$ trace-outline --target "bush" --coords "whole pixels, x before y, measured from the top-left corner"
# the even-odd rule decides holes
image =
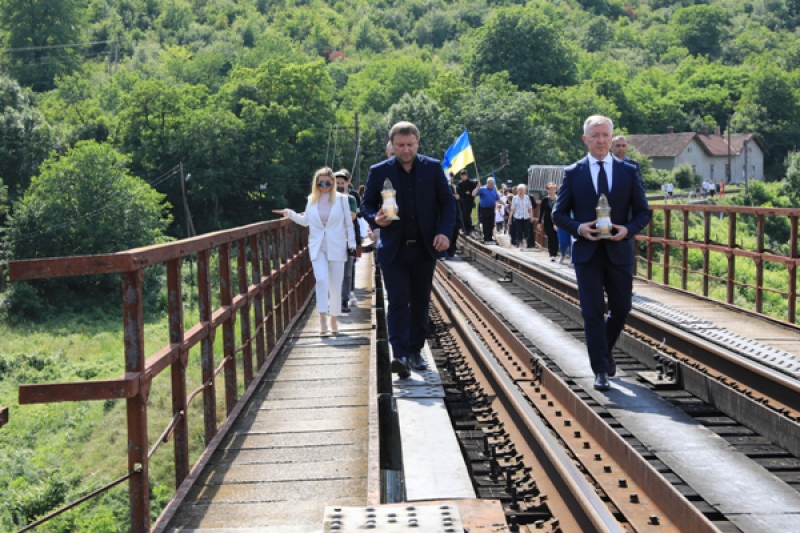
[[[675,186],[680,189],[694,189],[696,183],[701,180],[701,176],[698,175],[693,171],[691,166],[686,163],[675,168],[672,172],[672,179]]]
[[[22,200],[16,203],[13,217],[8,224],[7,252],[12,259],[24,259],[110,253],[165,241],[165,231],[170,221],[163,195],[141,180],[130,175],[126,168],[128,160],[109,145],[90,141],[82,141],[63,156],[55,155],[43,163],[41,174],[33,179]],[[12,295],[6,299],[6,311],[8,315],[34,319],[40,317],[44,308],[81,310],[90,307],[119,306],[119,277],[115,275],[100,275],[32,281],[28,284],[16,286]],[[159,292],[157,285],[152,282],[160,277],[157,273],[148,282],[149,291]]]

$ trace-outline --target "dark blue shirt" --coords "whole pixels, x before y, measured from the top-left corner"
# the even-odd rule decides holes
[[[496,203],[499,199],[499,195],[496,189],[490,189],[485,186],[483,186],[478,190],[477,195],[480,199],[479,204],[479,208],[490,208],[494,209]]]

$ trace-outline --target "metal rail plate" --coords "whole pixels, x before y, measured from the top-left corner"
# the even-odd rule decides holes
[[[458,508],[448,504],[438,504],[424,505],[410,504],[403,507],[389,506],[345,507],[338,506],[325,508],[324,533],[362,533],[366,531],[373,531],[383,533],[462,533],[464,529]]]

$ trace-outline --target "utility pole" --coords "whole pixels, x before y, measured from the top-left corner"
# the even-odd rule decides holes
[[[360,184],[360,167],[359,163],[360,149],[360,133],[358,112],[355,112],[354,117],[354,149],[355,153],[352,172],[351,170],[351,179],[355,185],[356,190]]]
[[[185,187],[185,182],[192,174],[188,174],[184,179],[184,172],[182,162],[179,165],[180,172],[181,190],[185,216],[186,226],[187,238],[191,237],[196,236],[188,205]]]
[[[744,171],[745,191],[746,197],[749,198],[748,174],[748,142],[746,139],[743,144],[744,156]]]
[[[731,148],[731,122],[730,117],[728,121],[727,142],[727,159],[728,159],[726,171],[726,182],[730,184],[731,183],[732,173]]]
[[[504,148],[502,151],[501,157],[501,161],[503,166],[504,174],[504,182],[508,184],[508,167],[509,163],[508,156],[508,150]]]
[[[189,178],[192,174],[188,174],[184,179],[184,173],[182,163],[181,161],[179,164],[181,188],[186,223],[187,239],[195,235],[194,228],[190,214],[186,195],[185,184],[185,180]],[[195,284],[193,268],[193,257],[191,254],[188,256],[190,269],[190,284],[191,288],[190,307],[194,308],[195,288]]]

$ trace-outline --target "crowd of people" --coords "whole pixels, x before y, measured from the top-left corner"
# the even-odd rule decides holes
[[[531,195],[525,183],[510,187],[489,176],[483,185],[470,179],[466,169],[461,170],[457,181],[454,175],[446,176],[439,160],[418,153],[420,131],[411,122],[399,122],[390,129],[385,160],[372,166],[365,185],[357,192],[351,187],[350,172],[322,167],[314,175],[305,211],[299,214],[289,208],[274,211],[309,229],[309,249],[316,282],[316,303],[320,318],[320,335],[338,334],[338,318],[357,303],[354,291],[354,264],[365,238],[374,243],[375,259],[381,269],[388,300],[387,327],[393,357],[390,369],[402,379],[409,378],[411,370],[423,371],[428,366],[422,354],[428,327],[428,310],[436,260],[455,256],[458,234],[471,235],[474,230],[472,214],[477,200],[478,220],[484,242],[496,244],[496,236],[507,233],[512,245],[521,251],[534,246],[537,228],[544,235],[550,260],[570,261],[576,272],[588,354],[598,390],[608,390],[617,367],[611,352],[630,310],[632,292],[633,238],[649,221],[650,215],[639,164],[626,156],[627,142],[624,136],[613,136],[613,123],[605,116],[590,116],[586,121],[582,138],[589,152],[587,156],[564,170],[561,186],[549,182],[541,198]],[[597,203],[603,195],[611,206],[610,231],[606,233],[597,228]],[[385,212],[382,192],[388,187],[396,198],[391,210]]]

